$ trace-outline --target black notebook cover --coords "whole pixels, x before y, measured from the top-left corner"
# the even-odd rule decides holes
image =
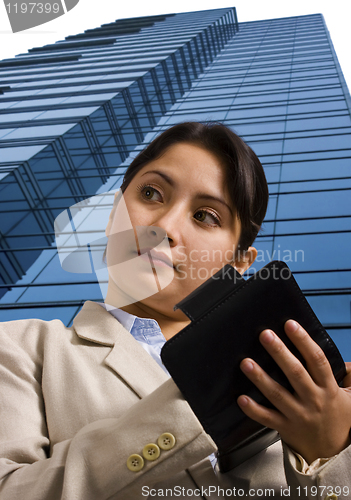
[[[289,319],[295,319],[323,349],[331,365],[337,382],[341,384],[346,372],[345,364],[336,346],[317,318],[294,279],[289,268],[284,262],[273,261],[246,281],[232,266],[227,265],[177,305],[193,322],[169,340],[162,349],[161,359],[205,429],[216,442],[219,452],[218,460],[221,470],[226,471],[263,449],[279,438],[276,432],[266,428],[245,416],[237,404],[237,396],[247,394],[259,403],[271,407],[269,402],[241,371],[239,365],[243,358],[251,357],[273,378],[286,388],[292,389],[285,375],[259,342],[258,337],[261,331],[268,328],[274,331],[304,364],[304,360],[284,332],[284,323]]]

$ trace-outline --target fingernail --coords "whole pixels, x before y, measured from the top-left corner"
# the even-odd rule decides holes
[[[249,360],[246,360],[241,363],[241,368],[244,372],[248,373],[252,371],[254,367],[253,363]]]
[[[295,332],[298,328],[299,326],[297,322],[293,320],[288,320],[286,323],[286,325],[288,328],[290,332]]]
[[[272,342],[274,338],[274,335],[272,331],[270,330],[267,330],[263,331],[260,338],[262,339],[260,340],[267,344]]]
[[[240,396],[238,399],[238,404],[242,407],[244,407],[248,405],[249,403],[249,399],[245,396]]]

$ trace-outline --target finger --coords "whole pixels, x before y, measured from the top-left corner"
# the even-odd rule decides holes
[[[292,353],[278,336],[272,330],[264,330],[260,335],[260,341],[265,348],[281,369],[288,379],[296,393],[301,397],[312,397],[315,387],[315,383],[308,372],[303,365]]]
[[[246,358],[241,362],[240,367],[243,372],[249,379],[274,406],[283,414],[288,416],[292,410],[297,410],[298,404],[292,394],[269,376],[259,365],[249,358]]]
[[[276,410],[267,408],[259,404],[255,401],[246,395],[241,395],[237,400],[237,402],[242,411],[250,418],[263,425],[269,428],[276,429],[279,433],[279,429],[283,426],[285,420],[283,416]]]
[[[305,360],[308,371],[315,383],[321,387],[334,387],[336,383],[331,367],[328,360],[320,346],[316,343],[313,340],[306,331],[296,321],[288,320],[285,324],[284,328],[287,335],[297,348]]]

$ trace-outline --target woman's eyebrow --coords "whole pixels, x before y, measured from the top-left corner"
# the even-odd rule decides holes
[[[225,206],[229,211],[231,214],[232,216],[233,214],[233,212],[231,207],[222,199],[218,197],[211,195],[207,193],[198,193],[196,196],[196,198],[201,199],[205,199],[218,202]]]
[[[150,173],[157,174],[160,176],[168,183],[172,186],[176,185],[175,184],[174,180],[166,174],[164,172],[156,170],[152,170],[145,172],[141,177]]]

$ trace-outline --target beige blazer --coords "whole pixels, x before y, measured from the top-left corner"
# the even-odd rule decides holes
[[[216,449],[214,443],[204,430],[173,382],[121,324],[98,304],[87,302],[74,321],[73,327],[67,328],[59,321],[23,320],[0,324],[0,500],[122,500],[165,497],[195,497],[213,500],[235,496],[223,488],[241,489],[252,498],[263,498],[259,488],[275,489],[275,498],[280,498],[282,490],[287,488],[284,470],[282,446],[278,443],[227,474],[215,474],[207,457]],[[350,485],[351,457],[349,448],[326,465],[318,475],[307,477],[296,471],[295,457],[285,448],[285,463],[289,485],[295,491],[290,493],[290,498],[304,498],[296,493],[298,487]],[[128,458],[135,454],[142,456],[143,448],[150,443],[156,443],[163,433],[171,433],[176,439],[174,446],[161,452],[156,461],[145,460],[142,468],[137,472],[126,467]],[[321,497],[312,495],[308,498],[325,498]]]

